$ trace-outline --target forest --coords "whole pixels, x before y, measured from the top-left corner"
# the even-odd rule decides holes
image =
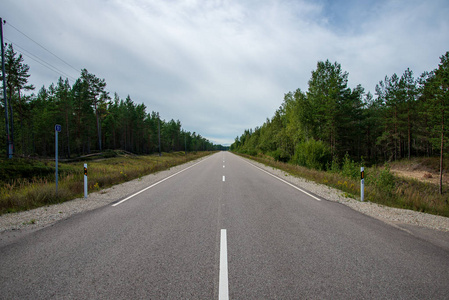
[[[7,97],[1,101],[1,114],[5,116],[5,122],[0,122],[0,131],[8,134],[2,134],[0,152],[2,156],[8,156],[9,146],[12,142],[14,157],[49,157],[55,154],[55,125],[60,124],[62,129],[59,135],[59,156],[68,158],[111,149],[119,149],[138,154],[151,154],[159,151],[159,131],[161,152],[184,151],[200,151],[219,150],[224,147],[212,143],[198,133],[184,130],[179,120],[164,121],[157,112],[148,113],[145,104],[136,104],[129,95],[123,100],[115,93],[113,98],[106,89],[106,82],[84,69],[71,87],[68,79],[59,78],[58,83],[53,83],[47,88],[43,87],[36,93],[30,93],[36,88],[28,83],[30,67],[24,63],[23,55],[16,53],[10,43],[5,52],[5,85]]]
[[[384,78],[376,86],[374,95],[367,91],[360,85],[352,89],[348,87],[348,72],[344,71],[338,62],[318,61],[316,69],[312,71],[307,91],[298,90],[286,93],[281,106],[275,111],[274,116],[259,127],[245,130],[241,136],[237,137],[231,147],[232,151],[253,155],[261,154],[270,156],[279,161],[288,162],[313,169],[328,170],[348,158],[364,164],[373,164],[420,156],[440,156],[440,170],[442,170],[443,155],[447,150],[448,141],[447,136],[448,127],[446,119],[449,115],[449,51],[440,57],[440,64],[434,69],[415,77],[412,70],[407,68],[402,75],[393,74]]]

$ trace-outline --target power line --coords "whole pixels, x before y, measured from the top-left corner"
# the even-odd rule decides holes
[[[76,82],[77,79],[69,75],[55,67],[49,63],[28,51],[27,50],[8,39],[9,42],[19,48],[28,53],[30,55],[28,55],[24,53],[20,53],[22,54],[33,60],[52,71],[67,78],[69,78],[75,82]],[[40,47],[52,55],[78,73],[82,69],[77,69],[61,58],[27,35],[14,26],[10,23],[3,20],[4,24],[5,24],[11,27]]]
[[[20,53],[35,61],[43,66],[56,73],[64,77],[68,78],[74,82],[76,79],[71,76],[69,76],[62,74],[56,70],[52,69],[52,66],[45,65],[44,63],[26,54],[22,53]]]
[[[73,77],[49,63],[23,48],[10,40],[5,38],[7,40],[13,45],[17,48],[22,49],[22,50],[21,54],[35,61],[43,66],[60,75],[64,77],[69,78],[74,81],[77,79]],[[28,54],[26,54],[22,52],[26,52]]]
[[[14,26],[8,22],[4,21],[6,25],[10,26],[17,31],[39,46],[51,54],[55,57],[57,58],[71,68],[77,72],[79,72],[80,71],[68,63],[64,60],[59,57],[55,54],[40,44],[24,33]]]

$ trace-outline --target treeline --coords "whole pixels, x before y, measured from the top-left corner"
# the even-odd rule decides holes
[[[343,71],[340,64],[320,61],[309,80],[307,91],[298,90],[285,94],[284,101],[271,119],[267,119],[262,126],[247,130],[231,145],[231,150],[254,155],[260,153],[272,156],[277,160],[290,162],[315,169],[330,169],[334,165],[342,162],[345,156],[357,161],[363,160],[372,163],[389,161],[414,156],[425,156],[442,155],[447,148],[447,129],[449,124],[445,125],[449,112],[449,52],[440,57],[440,63],[435,70],[424,73],[416,78],[409,68],[400,76],[396,74],[386,77],[376,85],[375,95],[365,92],[363,87],[359,85],[352,89],[348,87],[348,73]]]
[[[14,142],[14,155],[25,156],[31,155],[44,156],[54,155],[55,124],[59,124],[63,127],[59,135],[59,152],[61,156],[66,157],[76,156],[109,149],[120,149],[139,154],[149,154],[159,151],[159,131],[161,152],[182,151],[204,151],[222,149],[220,145],[215,145],[199,134],[186,131],[182,129],[181,122],[173,120],[168,121],[162,120],[157,112],[146,113],[147,107],[143,104],[137,104],[128,96],[122,100],[116,93],[112,98],[106,90],[106,81],[83,69],[75,83],[71,86],[68,79],[64,80],[60,78],[56,84],[51,84],[48,88],[42,87],[37,94],[24,95],[24,91],[34,90],[33,86],[28,84],[29,68],[23,61],[23,57],[14,52],[12,45],[8,45],[5,55],[5,64],[8,116],[9,122],[1,122],[0,127],[1,132],[7,132],[6,126],[9,127],[9,138]],[[3,134],[1,151],[4,155],[7,150],[8,136]],[[1,114],[5,115],[5,102],[2,98]]]

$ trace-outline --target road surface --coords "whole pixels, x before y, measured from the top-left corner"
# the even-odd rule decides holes
[[[141,192],[99,209],[78,215],[0,246],[0,299],[227,299],[411,299],[449,299],[449,249],[436,243],[432,243],[355,211],[343,205],[308,194],[259,169],[245,160],[228,152],[220,152]]]

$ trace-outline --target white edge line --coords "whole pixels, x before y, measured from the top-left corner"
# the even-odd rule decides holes
[[[228,300],[229,298],[228,279],[228,273],[227,250],[227,244],[226,229],[221,229],[220,250],[220,254],[219,287],[219,300]]]
[[[165,181],[187,170],[195,166],[209,158],[211,157],[209,157],[207,158],[202,160],[182,170],[163,179],[141,190],[116,203],[111,206],[117,206],[143,192]]]
[[[300,191],[314,199],[318,201],[320,201],[322,200],[304,190],[282,179],[277,176],[274,175],[265,170],[264,170],[245,160],[244,161],[254,167],[279,180],[296,189]]]

